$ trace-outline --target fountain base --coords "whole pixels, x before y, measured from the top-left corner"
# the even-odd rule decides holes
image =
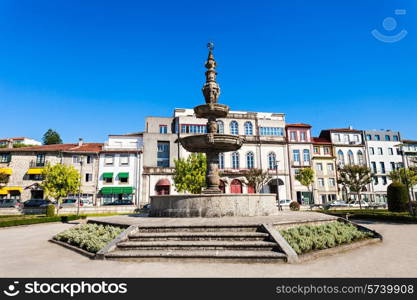
[[[274,215],[278,213],[276,198],[276,194],[190,194],[186,195],[171,195],[151,196],[151,209],[149,215],[151,217],[176,217],[180,218],[193,217],[204,217],[208,218],[212,217],[259,216],[267,216]]]

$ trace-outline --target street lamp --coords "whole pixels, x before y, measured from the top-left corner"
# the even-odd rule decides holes
[[[275,168],[276,172],[277,188],[276,195],[276,199],[278,203],[278,210],[281,211],[282,211],[282,207],[280,202],[279,191],[279,182],[278,171],[279,161],[276,161]]]
[[[77,215],[79,215],[80,210],[81,194],[82,177],[83,162],[83,158],[84,157],[80,156],[80,162],[79,160],[80,166],[80,182],[78,194],[77,209]]]

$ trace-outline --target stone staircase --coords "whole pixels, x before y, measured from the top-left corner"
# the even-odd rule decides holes
[[[132,260],[141,261],[179,260],[191,260],[245,262],[285,262],[288,258],[280,249],[278,245],[267,232],[262,225],[228,225],[226,226],[165,226],[137,227],[129,231],[124,238],[116,242],[114,247],[108,252],[104,254],[104,259]]]

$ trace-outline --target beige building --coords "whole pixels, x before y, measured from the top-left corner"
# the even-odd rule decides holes
[[[91,203],[95,203],[97,192],[98,156],[103,144],[97,143],[85,143],[80,139],[79,143],[67,144],[48,145],[18,148],[7,147],[0,149],[0,171],[9,175],[8,183],[0,191],[0,198],[12,198],[24,201],[31,199],[40,199],[44,198],[44,193],[40,186],[42,179],[42,170],[48,163],[53,164],[61,163],[73,166],[81,172],[81,197]]]

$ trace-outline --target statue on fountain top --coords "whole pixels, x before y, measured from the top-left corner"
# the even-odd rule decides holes
[[[213,53],[214,45],[211,41],[207,46],[209,50],[208,58],[205,64],[207,70],[205,73],[206,81],[202,89],[206,104],[218,103],[218,99],[220,95],[220,88],[216,81],[216,77],[217,73],[215,69],[217,64],[214,58]]]

